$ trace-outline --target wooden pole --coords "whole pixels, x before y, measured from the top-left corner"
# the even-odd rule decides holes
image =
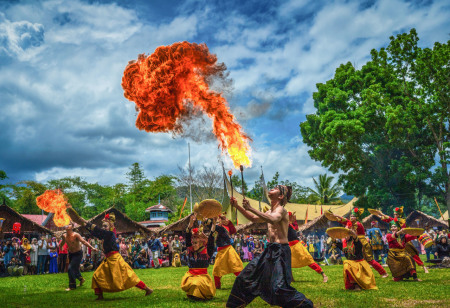
[[[437,201],[435,197],[434,196],[434,200],[437,206],[440,213],[442,219],[444,220],[444,218],[440,208]]]

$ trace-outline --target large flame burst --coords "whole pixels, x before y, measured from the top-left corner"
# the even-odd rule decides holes
[[[57,189],[55,190],[46,190],[41,196],[37,197],[36,202],[39,208],[47,212],[54,213],[53,219],[56,226],[61,227],[68,225],[70,221],[70,219],[66,212],[66,205],[67,203],[61,190]]]
[[[159,46],[151,56],[139,55],[137,61],[130,62],[126,68],[122,80],[122,86],[124,90],[124,96],[129,100],[135,102],[139,112],[136,122],[137,127],[148,132],[168,132],[181,133],[183,117],[187,116],[189,112],[189,103],[205,112],[212,119],[213,127],[213,132],[217,138],[222,151],[226,149],[236,168],[242,165],[251,166],[249,141],[251,139],[243,132],[241,127],[231,113],[226,100],[221,94],[210,89],[209,85],[216,77],[222,79],[225,75],[226,65],[217,63],[217,56],[210,54],[207,45],[185,42],[164,46]]]

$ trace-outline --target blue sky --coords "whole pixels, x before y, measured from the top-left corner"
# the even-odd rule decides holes
[[[371,49],[386,46],[390,36],[416,27],[422,47],[431,47],[435,41],[446,42],[449,38],[449,1],[402,1],[396,0],[358,1],[110,1],[50,0],[46,1],[0,1],[0,169],[7,172],[10,182],[25,180],[45,181],[66,176],[80,176],[91,182],[113,184],[126,181],[125,174],[132,163],[141,162],[148,177],[153,178],[162,174],[177,174],[179,166],[186,166],[188,159],[187,144],[189,138],[175,138],[170,134],[149,134],[134,128],[136,113],[133,103],[124,98],[120,80],[127,63],[142,53],[150,54],[159,46],[181,41],[204,43],[228,68],[234,86],[225,95],[234,114],[246,133],[253,137],[252,150],[253,167],[245,172],[247,182],[253,183],[258,177],[261,164],[268,179],[278,170],[282,178],[312,187],[312,178],[328,171],[308,156],[308,147],[302,143],[299,125],[306,115],[314,112],[312,97],[316,83],[322,83],[333,77],[335,69],[342,63],[351,62],[359,68],[368,60]],[[215,166],[221,158],[229,169],[232,165],[228,157],[219,153],[217,141],[209,139],[211,127],[208,119],[193,130],[205,137],[198,142],[191,141],[191,163],[196,167]]]

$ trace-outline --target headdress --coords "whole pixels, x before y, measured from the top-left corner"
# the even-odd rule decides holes
[[[107,213],[104,218],[103,221],[108,223],[110,228],[109,228],[111,232],[112,230],[117,237],[116,230],[114,225],[116,218],[114,213]]]
[[[377,222],[374,220],[371,222],[371,225],[376,225]]]
[[[401,228],[400,221],[396,218],[395,218],[391,221],[390,222],[390,226],[396,225],[394,226],[396,226],[400,229]]]
[[[360,219],[360,216],[364,213],[364,209],[362,208],[354,208],[351,213],[351,216],[354,216],[358,218],[356,219]]]
[[[403,217],[403,208],[404,208],[402,205],[401,207],[397,207],[394,209],[394,213],[398,214],[399,217]]]
[[[204,242],[206,242],[208,240],[208,236],[205,234],[203,232],[202,227],[201,229],[197,228],[193,228],[192,231],[192,239],[198,239]]]

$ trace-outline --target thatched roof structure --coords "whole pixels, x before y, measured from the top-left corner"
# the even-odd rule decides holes
[[[447,210],[442,216],[440,219],[441,220],[448,221],[449,219],[449,211]]]
[[[381,229],[382,230],[389,230],[390,228],[389,223],[384,222],[381,218],[375,215],[371,214],[369,216],[365,217],[362,221],[362,223],[365,229],[369,229],[373,227],[371,225],[372,221],[377,221],[378,223],[377,227]]]
[[[326,230],[327,228],[340,226],[342,225],[337,222],[331,221],[328,220],[324,214],[323,214],[305,224],[299,226],[299,231],[304,232],[311,232],[315,230]]]
[[[188,215],[173,223],[159,229],[158,234],[170,233],[172,232],[176,233],[180,233],[184,232],[189,224],[190,216],[191,218],[192,213]]]
[[[423,228],[427,225],[434,227],[448,228],[448,223],[444,221],[436,219],[436,218],[417,210],[414,210],[407,216],[406,220],[406,224],[410,227],[418,227]]]
[[[255,234],[262,233],[266,233],[267,231],[267,223],[259,223],[249,222],[246,224],[242,224],[237,226],[236,229],[236,233],[245,234],[243,233]]]
[[[116,219],[115,224],[116,232],[119,234],[127,234],[139,232],[139,233],[148,235],[152,234],[152,231],[131,219],[125,214],[120,211],[113,206],[109,208],[92,218],[87,221],[100,226],[102,225],[102,221],[107,213],[114,213]],[[76,228],[76,230],[83,233],[89,232],[83,227]]]
[[[4,218],[5,220],[2,227],[2,233],[8,233],[12,232],[13,224],[17,222],[21,223],[21,234],[32,233],[52,234],[52,231],[25,217],[16,211],[5,204],[1,204],[0,207],[0,218]]]

